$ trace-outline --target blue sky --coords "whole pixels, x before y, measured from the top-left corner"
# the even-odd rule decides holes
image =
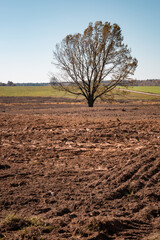
[[[160,79],[160,0],[73,0],[0,0],[0,81],[5,83],[9,81],[18,82],[49,82],[49,73],[55,71],[54,66],[51,64],[52,60],[52,53],[57,42],[58,44],[67,34],[82,33],[89,23],[101,20],[102,22],[109,21],[111,24],[116,23],[121,27],[124,38],[124,43],[128,44],[132,51],[132,56],[138,58],[138,66],[134,77],[137,79]]]

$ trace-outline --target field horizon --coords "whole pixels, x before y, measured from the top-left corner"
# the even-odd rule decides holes
[[[74,95],[61,90],[60,91],[58,87],[44,86],[0,86],[0,97],[46,97],[61,98],[65,98],[76,99],[81,101],[85,100],[83,96],[78,97],[78,98]],[[123,90],[125,91],[120,91],[118,87],[111,91],[106,98],[106,102],[108,100],[125,100],[150,100],[148,101],[156,100],[156,101],[160,99],[160,87],[158,86],[144,86],[140,87],[128,87]],[[131,90],[137,91],[137,92],[126,92],[129,90],[133,91]],[[146,94],[138,93],[139,90],[141,92],[147,93]],[[152,95],[147,95],[149,93]],[[157,96],[155,95],[153,94],[157,94]]]

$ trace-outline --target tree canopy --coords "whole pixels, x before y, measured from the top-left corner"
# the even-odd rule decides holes
[[[55,49],[53,53],[54,60],[53,64],[59,68],[60,72],[59,78],[53,74],[52,78],[51,83],[57,82],[64,90],[72,93],[76,95],[83,95],[86,99],[89,107],[93,107],[95,101],[115,88],[121,81],[129,79],[131,75],[133,75],[135,70],[137,66],[137,60],[131,57],[131,51],[128,46],[123,43],[123,39],[120,27],[116,24],[111,25],[108,21],[103,24],[100,20],[94,23],[96,24],[90,23],[89,26],[84,30],[83,34],[78,33],[73,35],[68,35],[64,38],[60,44],[57,44]],[[78,87],[79,91],[74,91],[74,89],[62,85],[61,82],[62,78],[64,82],[65,81],[72,82]],[[102,83],[107,79],[107,85]]]

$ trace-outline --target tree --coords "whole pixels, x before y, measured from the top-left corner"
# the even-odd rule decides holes
[[[15,86],[15,85],[12,81],[8,81],[7,86]]]
[[[56,45],[55,51],[53,52],[54,60],[53,64],[59,68],[61,72],[62,76],[60,81],[55,75],[52,75],[51,84],[57,82],[62,89],[78,96],[81,95],[85,97],[87,101],[89,107],[93,107],[94,103],[96,99],[101,98],[116,87],[121,81],[129,79],[130,75],[133,75],[135,70],[137,66],[137,60],[130,55],[131,50],[123,43],[123,39],[120,27],[116,24],[111,25],[109,22],[102,23],[101,21],[97,21],[94,25],[91,22],[88,27],[84,30],[83,34],[78,33],[73,35],[68,35],[63,39],[61,43]],[[74,88],[68,87],[62,84],[62,78],[69,82],[73,82],[76,87],[78,87],[79,92]]]

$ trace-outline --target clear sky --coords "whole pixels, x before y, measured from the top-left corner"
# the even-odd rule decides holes
[[[58,44],[67,34],[82,33],[85,28],[88,27],[89,22],[93,22],[101,20],[102,22],[109,21],[111,24],[116,23],[121,27],[125,42],[132,51],[132,56],[138,58],[138,66],[135,75],[135,79],[160,79],[160,0],[0,0],[0,82],[6,83],[11,80],[15,83],[22,82],[49,82],[49,73],[55,70],[52,64],[52,53],[57,42]]]

